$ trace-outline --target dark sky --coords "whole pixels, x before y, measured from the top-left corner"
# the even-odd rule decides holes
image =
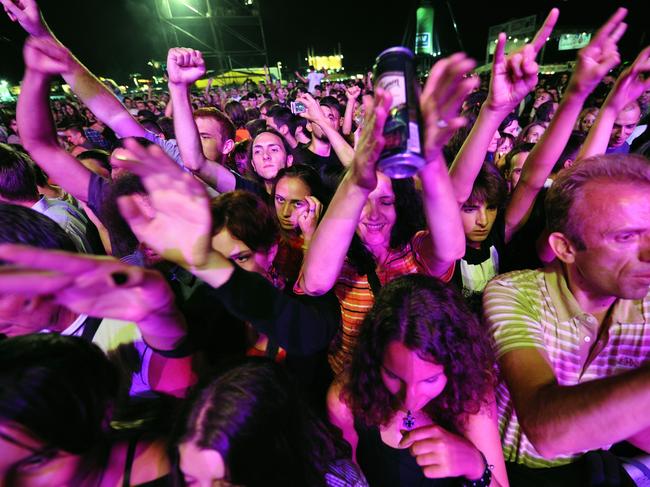
[[[271,64],[281,60],[283,65],[294,68],[309,46],[324,54],[333,52],[340,43],[347,67],[355,69],[370,67],[377,53],[389,46],[401,43],[414,0],[259,0]],[[40,0],[40,5],[53,30],[72,51],[96,73],[124,83],[130,72],[148,73],[146,61],[152,58],[162,60],[167,48],[159,32],[152,0]],[[629,8],[628,20],[630,27],[620,46],[624,58],[634,57],[643,45],[650,44],[650,0],[614,2],[568,0],[559,2],[525,0],[517,3],[498,1],[435,1],[441,17],[448,19],[447,2],[451,5],[465,50],[482,64],[488,27],[517,17],[537,14],[542,15],[555,5],[561,8],[559,27],[576,26],[590,27],[601,24],[618,4]],[[23,75],[20,51],[25,35],[3,15],[0,22],[0,78],[16,82]]]

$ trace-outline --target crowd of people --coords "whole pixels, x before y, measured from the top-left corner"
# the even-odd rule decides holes
[[[626,9],[618,9],[578,53],[573,72],[541,76],[536,59],[557,22],[559,11],[553,8],[531,43],[506,55],[506,33],[498,36],[490,74],[475,75],[475,62],[461,52],[437,61],[422,82],[419,98],[425,164],[413,178],[391,179],[377,169],[392,99],[368,74],[363,80],[331,81],[315,70],[288,83],[275,81],[196,91],[193,84],[207,75],[202,52],[177,46],[168,50],[167,91],[129,98],[101,82],[50,30],[34,0],[0,0],[9,16],[26,30],[25,71],[14,114],[6,110],[0,149],[0,485],[13,486],[448,486],[629,486],[648,469],[633,459],[650,451],[650,225],[650,47],[622,67],[617,45],[625,31]],[[51,83],[60,75],[75,94],[64,101],[50,99]],[[292,101],[305,105],[302,114],[291,110]]]

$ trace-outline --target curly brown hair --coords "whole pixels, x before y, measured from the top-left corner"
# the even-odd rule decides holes
[[[422,358],[442,365],[448,381],[442,393],[427,404],[424,410],[437,424],[457,432],[462,432],[468,415],[477,413],[487,404],[496,380],[492,348],[484,329],[455,289],[434,278],[416,274],[398,277],[381,290],[372,309],[367,315],[362,325],[358,343],[348,370],[346,383],[342,391],[342,398],[352,411],[355,417],[370,427],[387,423],[399,406],[396,399],[386,387],[381,376],[381,368],[387,346],[394,341],[399,341]]]

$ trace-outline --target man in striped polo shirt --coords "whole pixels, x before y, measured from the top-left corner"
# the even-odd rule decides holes
[[[557,259],[543,269],[518,271],[497,277],[487,286],[484,296],[484,313],[494,339],[495,348],[505,383],[499,386],[497,398],[503,447],[512,485],[590,485],[585,473],[593,468],[594,453],[585,458],[585,452],[608,448],[611,444],[624,440],[650,453],[650,250],[650,160],[637,155],[606,155],[585,159],[562,174],[552,186],[546,200],[548,241]],[[623,470],[616,465],[616,473],[625,477]]]

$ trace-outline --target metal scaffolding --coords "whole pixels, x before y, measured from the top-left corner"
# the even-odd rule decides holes
[[[220,72],[245,67],[268,65],[268,56],[258,0],[153,0],[164,38],[167,47],[179,46],[201,50],[210,68]]]

